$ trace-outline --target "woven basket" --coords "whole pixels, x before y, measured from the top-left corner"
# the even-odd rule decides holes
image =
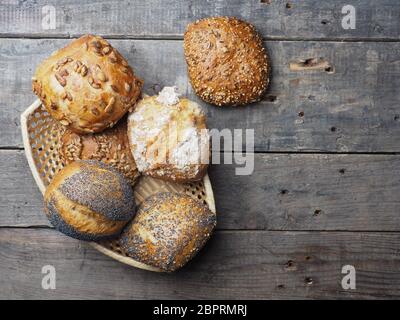
[[[22,134],[25,152],[28,162],[34,178],[42,194],[45,192],[46,187],[51,181],[55,174],[65,166],[60,157],[58,144],[61,136],[66,129],[52,118],[47,112],[38,99],[29,108],[25,110],[21,116],[21,120]],[[209,206],[210,210],[215,213],[215,206],[212,188],[207,174],[202,181],[184,184],[171,183],[149,177],[141,177],[138,183],[135,185],[134,192],[136,203],[139,204],[146,198],[155,193],[162,191],[168,191],[188,194],[193,198],[202,201]],[[109,240],[111,241],[93,242],[90,243],[94,248],[108,256],[121,262],[135,267],[152,271],[160,271],[159,269],[146,265],[126,256],[121,250],[118,240]]]

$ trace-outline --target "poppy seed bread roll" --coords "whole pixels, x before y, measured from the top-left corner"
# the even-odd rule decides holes
[[[159,269],[157,271],[171,272],[180,268],[196,255],[197,252],[202,248],[209,238],[216,224],[216,214],[212,212],[205,204],[184,194],[166,192],[156,194],[151,196],[141,203],[136,216],[132,221],[124,230],[119,240],[122,249],[126,255],[140,262]]]
[[[94,241],[102,240],[119,234],[122,229],[135,213],[135,205],[133,191],[125,178],[113,168],[98,161],[92,160],[88,161],[77,161],[70,164],[57,173],[47,188],[44,196],[45,206],[45,211],[50,221],[55,228],[67,235],[81,240]]]
[[[65,47],[55,52],[38,66],[32,81],[32,87],[34,92],[40,99],[51,116],[74,132],[81,134],[99,132],[114,125],[127,111],[133,107],[140,94],[143,83],[134,73],[128,63],[116,49],[111,46],[109,42],[101,37],[92,35],[86,35],[72,41]]]
[[[218,106],[237,106],[259,101],[268,87],[270,70],[268,56],[261,39],[253,26],[248,23],[233,17],[213,17],[196,21],[188,26],[184,36],[184,48],[190,81],[197,95],[205,101]]]

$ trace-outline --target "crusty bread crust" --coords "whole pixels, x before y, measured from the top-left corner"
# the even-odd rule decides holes
[[[156,96],[147,96],[138,102],[134,111],[128,116],[128,137],[131,150],[139,171],[145,175],[169,181],[181,183],[200,180],[206,173],[210,157],[210,145],[205,116],[197,104],[187,99],[180,99],[175,105],[167,105],[158,101]]]
[[[113,168],[98,161],[76,161],[63,168],[53,179],[47,188],[44,197],[45,211],[51,223],[60,231],[72,237],[84,240],[97,241],[118,234],[125,225],[135,214],[135,203],[132,189],[124,177]]]
[[[263,46],[261,38],[252,25],[248,23],[233,17],[213,17],[200,20],[188,25],[184,38],[184,48],[190,81],[196,93],[206,102],[220,106],[237,106],[259,101],[268,87],[270,70],[268,54]]]
[[[88,133],[99,132],[108,127],[112,127],[128,110],[133,107],[140,94],[143,82],[136,77],[127,62],[116,49],[101,37],[92,35],[85,35],[63,48],[55,52],[38,66],[32,81],[33,90],[40,99],[51,116],[76,133]]]
[[[112,128],[107,129],[100,133],[93,134],[81,135],[67,129],[62,136],[59,147],[59,152],[63,161],[67,164],[79,160],[96,160],[112,166],[124,175],[129,181],[131,185],[135,184],[140,174],[137,168],[129,147],[127,132],[127,118],[122,118],[117,125]]]
[[[216,214],[210,211],[206,205],[199,201],[195,200],[187,195],[167,192],[156,194],[148,198],[141,204],[135,217],[130,224],[127,225],[119,239],[122,250],[129,256],[136,260],[160,269],[166,272],[174,271],[180,268],[196,255],[198,251],[202,248],[209,238],[216,225]]]

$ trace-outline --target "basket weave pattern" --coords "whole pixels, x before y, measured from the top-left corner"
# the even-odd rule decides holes
[[[24,146],[28,162],[36,182],[42,193],[44,193],[47,185],[51,182],[56,173],[65,166],[59,154],[59,141],[66,128],[52,118],[41,104],[38,99],[21,115],[21,123]],[[168,191],[188,194],[193,198],[203,202],[208,205],[211,211],[215,212],[215,206],[212,189],[207,174],[202,181],[184,184],[171,183],[149,177],[141,177],[134,188],[134,192],[136,203],[139,204],[146,198],[155,193],[162,191]],[[94,248],[115,259],[122,262],[136,267],[153,271],[157,270],[132,259],[124,255],[117,240],[111,240],[95,243],[91,243]]]

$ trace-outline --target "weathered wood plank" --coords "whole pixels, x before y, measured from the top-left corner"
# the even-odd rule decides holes
[[[87,244],[64,236],[52,230],[44,229],[0,229],[0,277],[0,299],[172,299],[218,299],[317,298],[321,299],[372,298],[400,298],[400,257],[398,249],[400,245],[400,233],[282,232],[217,232],[199,255],[181,271],[173,274],[158,274],[132,268],[115,261],[97,252]],[[343,290],[341,286],[342,270],[343,265],[353,265],[356,269],[356,290]],[[41,285],[43,275],[41,271],[44,265],[53,265],[56,270],[56,290],[42,290]]]
[[[213,165],[210,174],[216,200],[218,215],[218,229],[306,230],[337,230],[400,231],[399,199],[400,189],[400,156],[379,155],[297,155],[256,154],[254,174],[250,176],[235,176],[235,165]],[[24,226],[49,225],[42,208],[42,198],[32,178],[22,151],[3,151],[0,156],[0,226]]]
[[[254,174],[250,176],[235,176],[235,167],[231,165],[213,166],[210,171],[210,177],[215,191],[217,210],[220,214],[220,228],[282,230],[385,230],[399,231],[400,226],[400,218],[399,214],[400,202],[398,195],[400,191],[400,156],[362,155],[298,155],[256,154]]]
[[[201,1],[149,0],[133,1],[88,1],[72,0],[54,4],[56,12],[56,29],[47,31],[41,26],[46,14],[41,8],[49,4],[47,0],[27,1],[8,0],[1,3],[0,10],[0,36],[56,36],[67,37],[87,33],[94,33],[117,37],[168,37],[181,38],[187,24],[197,19],[209,16],[223,15],[236,16],[254,23],[263,36],[268,38],[305,39],[371,39],[399,39],[400,19],[400,5],[398,1],[390,0],[350,0],[345,2],[331,1],[327,2],[314,0],[292,1],[283,0],[263,1],[259,0]],[[356,8],[356,30],[346,30],[342,29],[342,7],[348,3]]]
[[[218,108],[201,102],[207,113],[209,127],[221,129],[252,128],[255,132],[255,149],[261,151],[396,152],[400,151],[400,104],[400,43],[386,42],[381,43],[299,42],[266,42],[273,62],[272,85],[264,100],[260,103],[240,108]],[[36,98],[31,91],[30,79],[37,64],[54,50],[66,44],[67,40],[44,40],[0,39],[0,85],[2,89],[0,93],[0,146],[21,146],[19,119],[20,113]],[[178,85],[183,93],[193,99],[197,100],[188,82],[181,41],[125,40],[110,41],[126,56],[138,75],[145,79],[145,91],[150,94],[157,92],[163,85]],[[321,57],[332,67],[309,71],[294,71],[305,67],[297,61]]]

